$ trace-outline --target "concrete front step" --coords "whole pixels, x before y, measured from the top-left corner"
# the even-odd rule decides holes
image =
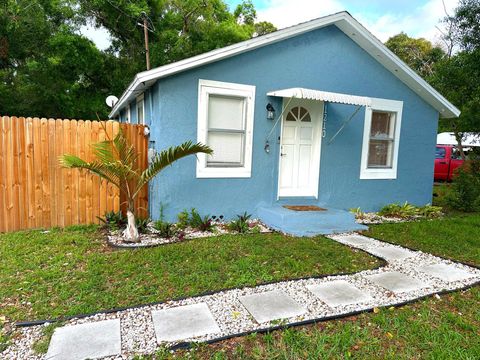
[[[290,235],[297,236],[314,237],[312,236],[367,230],[367,226],[356,223],[354,214],[344,210],[330,208],[326,208],[326,211],[296,211],[285,208],[279,205],[268,207],[263,207],[258,209],[258,215],[261,221],[270,227],[274,229]]]

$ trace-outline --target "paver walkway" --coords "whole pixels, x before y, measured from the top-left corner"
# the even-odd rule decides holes
[[[136,353],[152,353],[159,345],[172,346],[181,342],[195,341],[200,342],[270,328],[279,324],[293,324],[300,321],[319,320],[383,306],[391,306],[447,290],[459,289],[480,282],[480,270],[472,267],[439,258],[422,252],[410,250],[356,234],[331,235],[332,239],[352,247],[358,248],[388,260],[388,264],[382,268],[360,272],[355,274],[287,281],[250,288],[228,290],[210,295],[122,311],[116,313],[95,315],[91,318],[73,320],[67,325],[55,330],[47,355],[47,359],[80,359],[108,357],[112,358],[130,358]]]

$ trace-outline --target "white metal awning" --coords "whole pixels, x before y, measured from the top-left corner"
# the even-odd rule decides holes
[[[352,105],[363,106],[371,106],[371,98],[367,97],[358,96],[324,91],[301,88],[290,88],[286,89],[268,92],[267,96],[281,97],[286,98],[293,98],[314,100]]]

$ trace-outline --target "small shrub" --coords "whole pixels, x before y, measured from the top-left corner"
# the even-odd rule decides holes
[[[251,214],[247,214],[247,212],[246,212],[242,215],[237,215],[237,219],[232,221],[228,225],[228,229],[232,231],[235,231],[239,233],[246,233],[250,231],[250,227],[248,221],[251,217]]]
[[[453,209],[467,212],[472,212],[480,210],[480,160],[472,160],[465,163],[462,167],[458,168],[452,184],[450,193],[447,194],[446,201],[448,205]]]
[[[192,208],[191,210],[189,224],[191,227],[200,231],[207,231],[212,232],[215,228],[215,226],[212,219],[209,215],[207,215],[203,217],[198,213],[196,209]]]
[[[406,201],[403,205],[397,204],[396,203],[387,205],[382,208],[378,213],[381,216],[391,217],[404,218],[412,217],[416,215],[417,215],[417,209],[414,205],[410,204]]]
[[[125,216],[123,215],[121,211],[116,212],[112,211],[108,212],[106,212],[103,218],[101,217],[97,217],[98,219],[112,230],[118,230],[122,228],[127,224],[127,220]]]
[[[362,211],[360,207],[356,207],[358,208],[351,208],[349,211],[354,214],[356,219],[364,219],[365,217],[365,212]]]
[[[176,232],[177,232],[174,224],[161,220],[157,220],[159,221],[154,222],[153,227],[158,231],[160,236],[164,238],[171,238],[175,236]]]
[[[417,211],[418,215],[428,218],[437,218],[443,216],[442,207],[438,206],[432,206],[430,203],[426,205],[418,208]]]
[[[177,227],[180,229],[184,229],[190,225],[190,215],[188,211],[189,210],[184,210],[178,214],[177,217],[178,221],[177,223]]]
[[[148,224],[150,223],[151,219],[149,218],[142,218],[138,217],[136,218],[136,222],[137,228],[139,233],[143,234],[147,232],[148,228]]]

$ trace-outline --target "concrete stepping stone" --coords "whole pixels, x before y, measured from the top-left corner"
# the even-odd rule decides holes
[[[208,307],[205,303],[196,304],[176,307],[152,312],[152,316],[157,342],[174,341],[187,339],[214,333],[218,333],[221,331],[216,322]]]
[[[342,306],[365,302],[373,299],[369,294],[364,291],[362,291],[347,281],[343,280],[335,280],[322,284],[307,286],[307,288],[321,300],[331,307]]]
[[[445,264],[433,264],[435,265],[430,265],[419,267],[418,270],[427,274],[433,277],[438,278],[447,282],[451,282],[463,280],[476,276],[469,272],[462,269],[457,268],[457,267]]]
[[[411,257],[415,255],[415,253],[405,249],[395,247],[391,246],[393,247],[385,246],[387,247],[377,247],[369,249],[368,251],[375,255],[380,257],[388,261],[397,260],[402,260]]]
[[[77,360],[92,359],[118,355],[121,353],[120,319],[102,321],[62,327],[56,329],[52,337],[47,353],[46,358],[50,360]]]
[[[345,241],[354,246],[373,246],[377,244],[371,239],[360,235],[356,235],[352,234],[353,235],[347,235],[338,237],[344,241]]]
[[[294,317],[305,313],[307,310],[281,291],[277,290],[265,292],[239,297],[240,301],[254,318],[257,322],[261,323],[276,320]]]
[[[428,284],[399,272],[393,271],[391,272],[386,272],[373,275],[366,276],[367,279],[375,283],[380,286],[385,288],[395,293],[399,293],[412,291],[421,289],[429,286]]]

